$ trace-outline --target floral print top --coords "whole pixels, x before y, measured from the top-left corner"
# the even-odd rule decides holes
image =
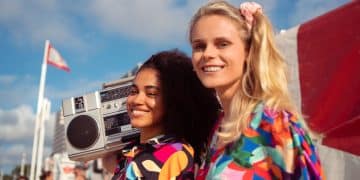
[[[228,179],[325,179],[323,171],[314,144],[299,122],[297,117],[286,111],[275,111],[265,107],[261,102],[256,107],[252,115],[249,127],[243,133],[238,140],[222,148],[217,149],[215,145],[217,137],[214,133],[207,155],[200,168],[196,179],[219,179],[223,180]]]
[[[191,146],[188,144],[171,136],[160,135],[149,140],[143,144],[138,144],[129,149],[124,149],[122,154],[118,157],[118,165],[114,173],[113,180],[138,179],[154,180],[186,179],[194,179],[194,169],[193,160],[194,152]]]

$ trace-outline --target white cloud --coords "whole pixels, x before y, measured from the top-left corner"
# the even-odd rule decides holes
[[[200,6],[206,3],[206,0],[198,1],[187,1],[181,6],[176,6],[176,0],[157,0],[147,1],[139,0],[125,1],[109,0],[105,1],[101,0],[93,0],[90,5],[89,15],[94,17],[100,27],[107,32],[117,33],[122,36],[139,40],[154,44],[179,41],[182,43],[187,40],[188,25],[192,16]],[[263,0],[259,2],[265,6],[266,11],[270,11],[276,6],[276,0]],[[229,2],[235,6],[239,5],[239,1],[233,0]]]
[[[12,1],[0,0],[0,27],[7,30],[19,44],[29,41],[33,43],[43,43],[44,39],[50,39],[56,43],[80,49],[86,47],[86,39],[96,35],[96,30],[101,29],[107,32],[118,34],[119,36],[138,40],[152,44],[159,44],[179,41],[182,43],[186,40],[188,24],[191,17],[200,6],[208,1],[204,0],[198,1],[185,1],[184,5],[176,6],[176,0],[156,0],[148,1],[136,0],[128,1],[106,0],[94,0],[77,2],[49,0],[27,1],[14,0]],[[297,24],[311,19],[343,4],[350,0],[336,0],[332,1],[314,0],[302,0],[296,2],[294,11],[289,16],[289,21]],[[273,10],[278,4],[279,0],[259,0],[268,15],[275,13]],[[79,24],[87,24],[95,30],[84,31]],[[239,0],[230,0],[230,3],[236,6],[239,4]]]
[[[64,6],[60,1],[50,0],[28,1],[14,0],[12,1],[0,0],[0,27],[8,30],[17,43],[21,45],[29,41],[34,44],[43,43],[45,39],[50,39],[59,43],[60,44],[67,44],[67,46],[79,48],[83,48],[86,44],[77,34],[75,27],[76,23],[72,22],[72,17],[68,15]]]
[[[150,2],[146,2],[139,0],[127,1],[107,0],[109,1],[93,0],[90,4],[89,16],[93,17],[97,25],[104,30],[108,32],[118,33],[119,35],[140,40],[151,43],[160,43],[172,41],[186,40],[188,24],[192,16],[199,7],[207,2],[206,0],[196,1],[189,1],[183,6],[178,7],[174,6],[175,0],[154,0]],[[307,21],[328,11],[346,3],[349,0],[336,0],[332,1],[314,0],[303,0],[294,2],[295,4],[294,10],[288,13],[290,24],[296,24]],[[258,1],[263,7],[266,14],[270,16],[276,13],[274,10],[281,2],[277,0],[260,0]],[[237,0],[230,0],[228,1],[236,7],[241,3]]]
[[[0,109],[0,145],[1,143],[0,150],[1,154],[0,159],[0,165],[5,166],[5,170],[10,171],[12,167],[15,167],[15,165],[19,165],[21,161],[22,153],[26,153],[27,157],[27,162],[30,163],[31,159],[31,154],[32,150],[35,121],[35,113],[31,107],[27,105],[21,105],[9,110]],[[50,154],[53,138],[54,126],[55,118],[54,120],[55,115],[51,114],[49,121],[45,121],[45,134],[44,157]]]
[[[9,31],[19,44],[29,40],[34,43],[43,43],[44,39],[50,39],[56,43],[80,49],[86,48],[86,40],[89,35],[93,37],[96,29],[101,29],[106,32],[117,34],[122,37],[139,40],[150,44],[182,43],[187,40],[187,36],[188,24],[192,16],[199,7],[207,2],[206,0],[196,1],[192,1],[184,0],[184,4],[178,5],[178,0],[154,0],[150,1],[136,0],[129,1],[107,0],[96,0],[76,2],[68,1],[45,0],[33,1],[24,1],[16,0],[12,1],[0,0],[0,25]],[[261,0],[260,3],[264,6],[266,11],[271,11],[275,6],[278,0]],[[95,29],[93,30],[87,30],[81,29],[81,24],[86,24]],[[233,5],[237,6],[240,1],[230,0]]]
[[[162,43],[166,41],[175,41],[181,39],[185,39],[186,37],[187,22],[190,20],[191,14],[187,13],[190,7],[188,5],[177,7],[174,5],[174,1],[154,0],[144,3],[146,2],[139,0],[127,1],[107,0],[109,1],[95,0],[90,4],[90,11],[104,31],[118,33],[123,36],[140,40],[143,40],[150,43]]]
[[[28,105],[21,105],[9,110],[0,109],[0,124],[1,122],[0,131],[0,141],[13,142],[22,141],[32,142],[32,140],[29,140],[29,137],[32,137],[34,133],[35,121],[35,113],[32,108]],[[47,132],[47,138],[51,138],[51,132],[53,124],[50,122],[54,122],[54,115],[50,115],[50,120],[45,122],[46,128],[50,132]]]

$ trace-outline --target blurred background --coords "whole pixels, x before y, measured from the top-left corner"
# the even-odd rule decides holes
[[[188,25],[192,14],[207,1],[203,0],[192,1],[188,0],[162,0],[142,1],[138,0],[124,1],[109,0],[105,1],[97,0],[64,1],[50,0],[23,1],[17,0],[9,1],[0,0],[0,157],[0,178],[12,178],[20,175],[21,164],[25,164],[24,175],[28,176],[31,159],[36,111],[42,61],[44,50],[45,40],[49,39],[54,47],[58,50],[67,63],[71,71],[67,72],[48,66],[46,78],[45,95],[51,102],[50,118],[45,123],[44,170],[53,168],[55,158],[63,158],[63,147],[62,142],[57,140],[63,131],[57,124],[61,124],[59,114],[62,99],[85,94],[100,89],[103,83],[115,81],[127,74],[152,54],[162,50],[178,48],[190,55],[192,51],[187,41]],[[359,25],[355,26],[355,30],[350,30],[351,24],[326,27],[319,25],[323,22],[330,22],[322,15],[340,11],[343,15],[336,22],[349,18],[348,23],[360,24],[359,19],[359,5],[356,1],[340,0],[303,0],[299,1],[285,0],[260,0],[266,14],[270,17],[282,49],[286,51],[291,46],[280,42],[296,41],[298,31],[304,35],[302,40],[311,39],[308,35],[312,27],[317,26],[313,32],[319,33],[327,28],[356,32],[347,36],[358,35]],[[318,117],[317,112],[304,108],[304,112],[317,119],[310,125],[320,133],[336,133],[331,129],[337,127],[339,121],[331,121],[329,126],[322,126],[324,117]],[[352,149],[332,142],[328,143],[358,158],[359,154],[359,133],[355,136],[351,135],[356,146]],[[297,85],[297,99],[300,106],[308,107],[302,103],[310,104],[311,95],[305,96],[304,86]],[[83,165],[70,162],[72,168],[68,169],[69,174],[74,174],[76,166],[97,173],[100,165],[95,163]],[[294,54],[283,53],[293,61],[300,61],[304,57],[296,57],[298,52],[307,52],[295,43]],[[359,48],[358,43],[354,43],[354,51],[345,51],[353,57],[359,57]],[[342,9],[350,4],[352,9],[350,14],[344,13]],[[359,105],[356,110],[351,109],[355,114],[355,120],[350,118],[351,122],[358,120]],[[359,88],[358,80],[348,86],[355,90]],[[296,76],[298,83],[308,77]],[[240,4],[240,1],[230,0],[230,4]],[[318,50],[325,41],[317,44]],[[351,39],[359,42],[359,36]],[[349,74],[357,79],[359,75]],[[300,64],[298,69],[306,67]],[[61,153],[53,158],[57,151]],[[318,109],[323,104],[317,103]],[[301,70],[295,70],[300,75]],[[317,80],[310,83],[317,84]],[[347,120],[337,119],[342,122]]]

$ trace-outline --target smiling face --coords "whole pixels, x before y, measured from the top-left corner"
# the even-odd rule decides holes
[[[245,60],[247,54],[245,50],[245,46],[235,23],[228,18],[218,15],[208,15],[202,17],[195,23],[191,32],[192,60],[194,68],[199,78],[206,87],[210,88],[214,88],[220,93],[230,89],[236,89],[240,84],[243,71],[243,67]]]
[[[160,83],[158,79],[158,72],[151,68],[144,68],[139,71],[135,77],[133,86],[127,99],[127,110],[130,117],[132,126],[141,129],[145,129],[158,132],[162,131],[162,124],[161,120],[163,115],[164,110],[160,86]]]

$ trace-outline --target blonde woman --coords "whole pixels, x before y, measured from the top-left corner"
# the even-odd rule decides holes
[[[192,48],[192,62],[198,77],[206,87],[215,89],[223,108],[223,112],[213,133],[212,140],[198,173],[197,179],[323,179],[324,177],[318,156],[314,145],[308,134],[306,125],[290,99],[287,84],[286,65],[275,46],[271,24],[264,14],[260,5],[253,2],[247,2],[242,4],[237,8],[224,1],[212,1],[199,9],[193,17],[190,25],[189,38]]]

